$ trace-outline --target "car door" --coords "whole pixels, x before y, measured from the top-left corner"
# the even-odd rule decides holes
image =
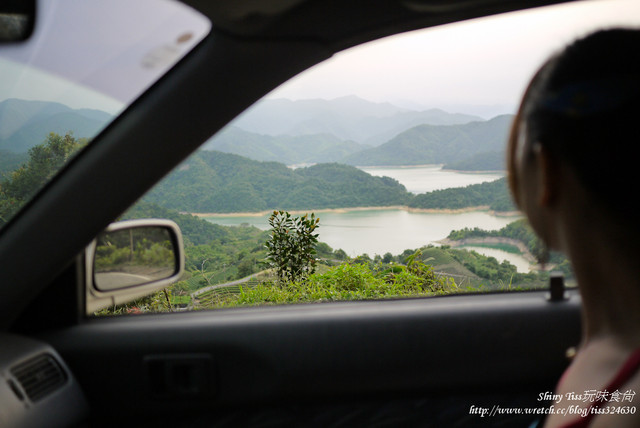
[[[550,302],[542,291],[440,297],[428,299],[306,305],[288,307],[258,308],[97,319],[40,336],[59,351],[81,384],[91,406],[93,424],[101,427],[130,420],[142,425],[220,426],[398,426],[514,426],[534,421],[540,414],[502,415],[497,409],[545,409],[549,403],[541,395],[551,391],[568,361],[565,354],[580,338],[579,297],[573,292],[566,301]]]

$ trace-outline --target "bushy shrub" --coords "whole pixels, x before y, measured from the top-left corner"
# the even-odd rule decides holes
[[[313,213],[309,216],[293,217],[287,212],[281,211],[274,211],[268,221],[271,227],[270,236],[266,243],[268,253],[267,260],[270,266],[275,269],[279,281],[283,283],[288,282],[293,282],[304,279],[315,272],[316,261],[315,257],[318,234],[313,233],[319,225],[320,219],[315,217]]]

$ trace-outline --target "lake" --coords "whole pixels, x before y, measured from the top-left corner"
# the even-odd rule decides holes
[[[335,249],[342,249],[350,256],[354,257],[365,253],[372,257],[377,254],[382,255],[388,252],[397,255],[408,249],[414,249],[434,243],[447,237],[452,230],[477,227],[487,230],[498,230],[519,218],[494,216],[485,211],[454,213],[413,212],[402,209],[370,208],[372,209],[355,209],[316,211],[316,216],[320,218],[319,240],[326,243]],[[452,187],[460,187],[501,178],[504,174],[468,174],[442,170],[440,166],[426,166],[407,168],[361,168],[374,175],[385,175],[396,179],[406,186],[409,191],[420,192]],[[265,230],[269,229],[268,218],[270,214],[254,215],[214,215],[203,218],[219,225],[238,226],[245,223]],[[518,268],[518,272],[527,272],[530,264],[522,257],[499,250],[478,248],[473,249],[477,251],[495,257],[499,260],[507,260]],[[423,179],[432,183],[422,183]]]
[[[464,187],[469,185],[492,181],[504,177],[505,173],[469,173],[447,170],[443,170],[441,165],[428,165],[424,166],[396,167],[360,167],[360,169],[374,176],[387,176],[395,179],[405,186],[409,192],[418,194],[449,188]]]

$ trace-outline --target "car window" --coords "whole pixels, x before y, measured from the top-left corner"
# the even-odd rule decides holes
[[[278,88],[214,136],[128,212],[124,218],[154,216],[169,217],[179,223],[185,236],[187,273],[182,281],[161,293],[102,313],[187,310],[259,305],[426,296],[468,292],[521,290],[548,287],[550,271],[562,272],[568,285],[574,285],[571,267],[562,254],[549,254],[513,205],[505,183],[505,141],[511,121],[528,80],[547,57],[568,42],[595,29],[615,25],[630,26],[640,22],[640,9],[634,1],[594,1],[515,13],[399,35],[348,50],[302,74]]]
[[[547,287],[550,270],[563,272],[568,284],[573,284],[571,269],[563,255],[548,253],[512,204],[505,182],[504,151],[507,131],[526,83],[548,55],[572,39],[601,27],[638,25],[640,10],[636,0],[605,0],[580,2],[473,20],[390,37],[342,52],[282,85],[210,139],[120,218],[159,218],[176,220],[184,235],[187,272],[181,281],[157,294],[99,313],[111,314],[223,308],[228,307],[383,298],[422,297],[454,293],[522,290]],[[93,2],[71,0],[41,2],[35,36],[26,43],[0,48],[0,227],[6,224],[68,160],[207,34],[211,23],[182,4],[163,0]]]
[[[4,226],[56,173],[67,161],[209,32],[210,24],[206,18],[181,3],[165,0],[145,0],[130,2],[125,0],[103,1],[66,0],[54,1],[38,1],[36,23],[33,36],[23,43],[2,46],[0,52],[0,227]]]

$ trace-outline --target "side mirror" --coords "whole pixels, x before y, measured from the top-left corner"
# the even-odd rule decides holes
[[[174,222],[167,220],[145,219],[113,223],[88,246],[85,253],[86,271],[86,309],[89,314],[106,307],[125,303],[150,294],[179,280],[184,270],[184,254],[182,236],[179,228]]]
[[[35,0],[3,0],[0,6],[0,43],[8,43],[24,41],[30,37],[34,29],[36,2]]]

